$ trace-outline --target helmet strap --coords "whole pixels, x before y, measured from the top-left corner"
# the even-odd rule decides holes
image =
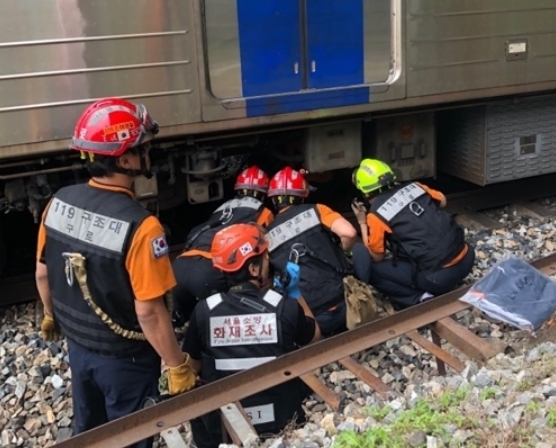
[[[151,170],[147,168],[146,163],[146,156],[141,154],[140,161],[140,170],[125,169],[120,167],[116,167],[114,171],[128,176],[133,178],[143,176],[148,179],[150,179],[154,176]]]

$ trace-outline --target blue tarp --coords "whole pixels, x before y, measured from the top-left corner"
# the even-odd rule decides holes
[[[476,307],[489,316],[505,322],[523,330],[533,332],[539,329],[556,311],[556,282],[521,259],[511,258],[496,264],[487,275],[471,287],[461,300]]]

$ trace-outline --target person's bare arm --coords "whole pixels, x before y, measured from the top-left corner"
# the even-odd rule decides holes
[[[195,359],[191,357],[190,356],[189,363],[190,367],[194,369],[197,373],[200,373],[202,369],[202,361],[200,360]]]
[[[383,260],[385,256],[385,254],[383,253],[378,254],[369,249],[370,255],[374,262],[379,262]]]
[[[344,218],[340,217],[335,220],[329,229],[341,239],[341,245],[343,250],[348,251],[352,248],[356,241],[357,235],[356,229],[352,225],[351,223]]]
[[[311,310],[303,297],[300,297],[297,299],[299,304],[302,308],[304,312],[305,316],[313,318],[315,321],[315,331],[314,336],[310,343],[315,342],[316,342],[322,339],[322,334],[319,326]]]
[[[35,277],[36,285],[42,304],[43,304],[44,314],[49,316],[53,315],[52,303],[52,299],[50,290],[48,282],[48,273],[46,264],[45,264],[37,260],[36,264],[36,268]]]
[[[184,354],[180,348],[173,330],[170,317],[165,305],[163,297],[161,297],[156,299],[143,301],[135,301],[135,309],[138,319],[140,325],[146,338],[168,367],[175,367],[181,365],[184,361]]]
[[[447,200],[444,194],[439,192],[438,191],[439,198],[440,196],[439,202],[439,206],[440,208],[444,208],[446,206],[447,202]]]

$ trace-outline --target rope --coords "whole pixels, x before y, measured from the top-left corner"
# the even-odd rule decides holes
[[[126,330],[112,320],[93,300],[87,284],[87,275],[85,257],[79,253],[63,253],[62,255],[66,260],[66,276],[71,277],[71,271],[77,280],[83,296],[85,300],[97,316],[116,334],[128,339],[143,341],[147,341],[145,335],[141,332]]]

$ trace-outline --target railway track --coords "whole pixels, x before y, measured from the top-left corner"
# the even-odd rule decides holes
[[[161,434],[170,448],[186,447],[175,426],[211,411],[220,409],[224,425],[232,442],[239,446],[244,446],[258,437],[242,410],[239,400],[294,378],[300,378],[335,411],[342,407],[341,398],[319,380],[313,371],[336,361],[379,394],[388,397],[396,394],[393,390],[356,361],[353,355],[397,337],[405,336],[436,357],[438,374],[445,374],[447,366],[459,373],[464,369],[464,365],[459,358],[442,347],[443,340],[471,359],[485,361],[497,354],[502,349],[481,338],[456,322],[454,316],[471,307],[458,299],[468,290],[467,286],[408,309],[369,323],[358,328],[300,349],[274,360],[210,384],[195,389],[54,445],[59,448],[119,448],[153,435]],[[536,268],[548,275],[556,275],[556,253],[531,263]],[[431,339],[427,338],[425,331],[430,331]]]

